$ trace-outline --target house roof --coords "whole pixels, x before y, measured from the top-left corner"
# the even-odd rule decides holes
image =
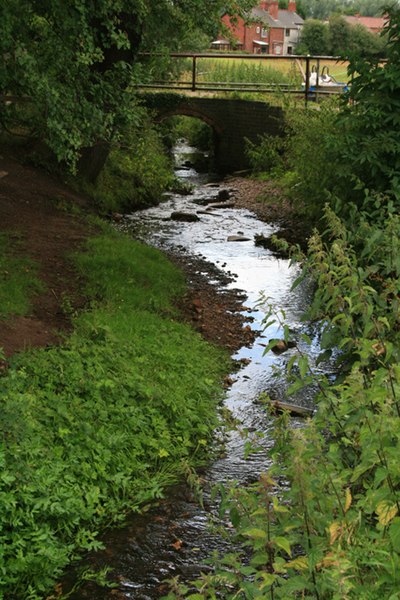
[[[294,28],[298,25],[302,25],[304,22],[303,18],[295,12],[286,10],[279,10],[278,13],[279,17],[279,21],[287,28]]]
[[[287,28],[295,28],[299,25],[303,25],[304,21],[298,14],[292,11],[284,10],[278,10],[278,19],[274,19],[267,11],[260,8],[254,8],[251,12],[251,16],[252,18],[260,21],[268,26],[272,28],[286,29]]]
[[[379,32],[384,28],[387,22],[387,17],[365,17],[358,15],[353,16],[345,16],[345,19],[349,24],[354,25],[360,24],[362,25],[371,31],[375,31]]]

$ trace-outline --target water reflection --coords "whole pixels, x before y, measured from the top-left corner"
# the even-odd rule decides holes
[[[215,209],[212,214],[201,213],[197,222],[178,222],[169,220],[171,213],[177,210],[195,214],[207,201],[216,202],[220,188],[207,184],[207,178],[187,166],[187,157],[194,149],[182,143],[177,149],[178,175],[196,186],[189,196],[167,195],[159,206],[126,216],[124,228],[134,236],[163,249],[183,251],[190,255],[200,256],[219,266],[221,270],[234,275],[234,282],[228,285],[245,291],[253,328],[262,329],[264,319],[272,304],[278,312],[284,311],[285,319],[298,343],[301,347],[301,333],[305,328],[301,318],[311,296],[306,282],[291,293],[291,286],[298,273],[298,267],[290,266],[287,260],[277,259],[269,250],[254,245],[254,234],[270,235],[277,227],[259,221],[254,214],[246,210],[230,208]],[[179,574],[186,581],[206,568],[204,561],[214,549],[225,551],[227,542],[209,529],[208,518],[212,513],[217,519],[217,505],[210,497],[206,485],[204,508],[200,507],[185,487],[177,487],[167,500],[155,507],[145,516],[133,518],[124,530],[111,532],[107,537],[107,551],[97,554],[93,560],[99,566],[111,566],[119,578],[119,591],[108,592],[89,585],[74,598],[127,598],[147,600],[159,598],[165,590],[161,581]],[[268,450],[272,443],[270,432],[271,425],[264,409],[258,400],[261,392],[267,391],[274,399],[285,399],[288,385],[283,374],[293,351],[277,356],[272,353],[263,354],[268,339],[283,337],[282,326],[278,320],[262,333],[251,348],[242,348],[235,357],[249,359],[250,363],[234,376],[236,381],[226,394],[226,405],[242,424],[242,431],[233,431],[227,437],[224,456],[215,461],[203,475],[207,483],[223,482],[233,479],[242,484],[252,481],[269,465]],[[264,436],[259,440],[262,451],[244,458],[245,440],[244,431],[262,430]],[[310,388],[300,391],[292,401],[305,406],[312,406],[314,390]],[[228,241],[228,237],[236,234],[248,237],[250,241],[238,242]],[[316,354],[318,346],[316,341],[310,352]],[[260,303],[262,294],[269,299]],[[301,425],[293,418],[293,426]]]

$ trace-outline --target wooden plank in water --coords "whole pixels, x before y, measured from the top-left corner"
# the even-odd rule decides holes
[[[271,401],[271,407],[278,412],[282,412],[286,411],[293,416],[296,416],[304,418],[308,418],[313,416],[314,411],[308,408],[279,401]]]

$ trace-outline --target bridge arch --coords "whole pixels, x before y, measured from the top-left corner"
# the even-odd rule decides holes
[[[208,124],[214,131],[214,147],[215,166],[222,174],[249,168],[248,159],[245,151],[246,145],[245,138],[256,144],[262,134],[281,135],[283,130],[283,111],[278,107],[273,107],[266,103],[246,100],[196,97],[189,97],[178,94],[168,93],[159,93],[155,94],[143,94],[142,98],[145,105],[153,110],[155,121],[161,121],[168,117],[175,115],[181,115],[199,118]]]
[[[175,116],[185,116],[190,117],[197,118],[201,120],[211,127],[216,134],[222,135],[223,129],[220,124],[216,122],[213,118],[206,114],[189,106],[182,106],[182,107],[169,111],[160,113],[156,118],[156,122],[160,122],[170,117]]]

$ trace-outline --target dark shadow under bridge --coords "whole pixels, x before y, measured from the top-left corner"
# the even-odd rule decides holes
[[[281,108],[262,102],[246,100],[183,96],[179,94],[161,92],[159,93],[146,93],[142,94],[143,103],[152,110],[155,120],[159,122],[174,115],[181,115],[198,118],[206,123],[212,128],[214,135],[214,152],[215,166],[219,172],[225,173],[247,169],[249,164],[245,149],[247,139],[253,143],[260,142],[260,137],[266,134],[273,135],[281,135],[283,130],[283,112]]]

